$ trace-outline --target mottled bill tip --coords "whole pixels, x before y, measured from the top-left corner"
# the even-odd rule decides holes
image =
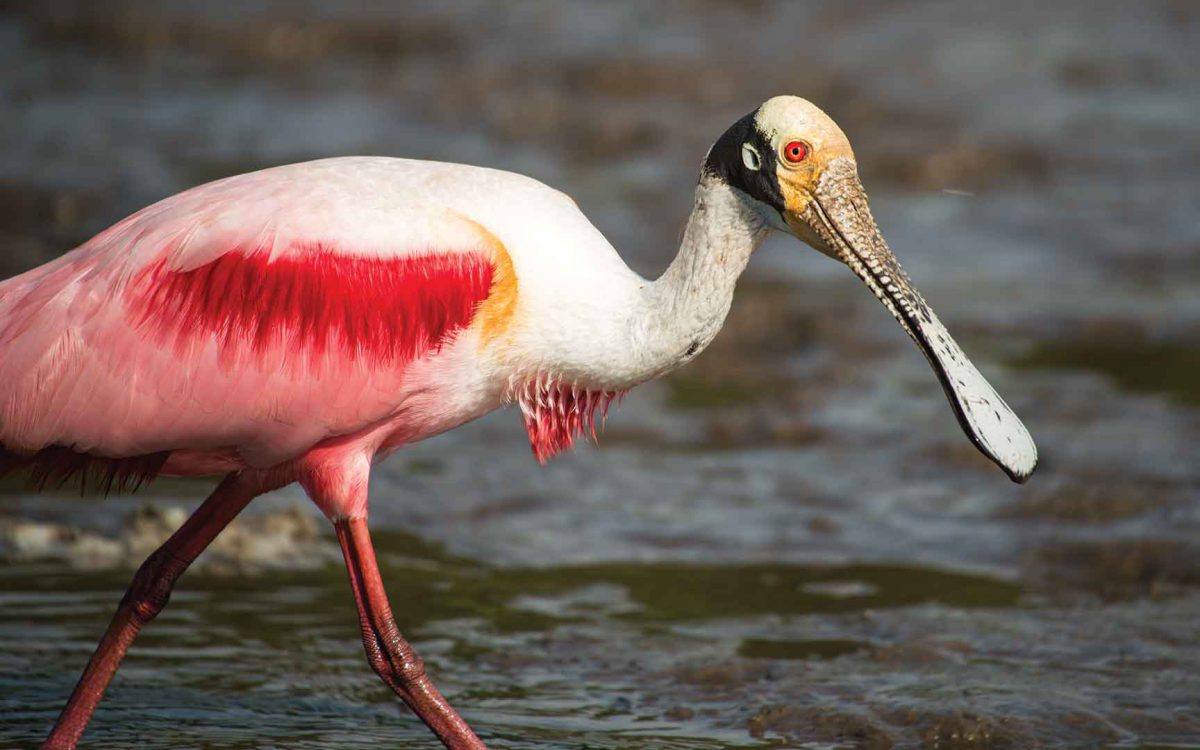
[[[1032,437],[1022,422],[970,361],[933,312],[926,306],[922,314],[915,316],[915,336],[938,376],[963,430],[978,448],[1005,471],[1014,482],[1023,483],[1033,474],[1038,462],[1038,452]]]

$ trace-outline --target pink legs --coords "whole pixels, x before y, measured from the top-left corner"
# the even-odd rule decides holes
[[[48,739],[43,743],[43,750],[69,750],[76,747],[96,707],[138,632],[165,607],[176,580],[253,498],[270,488],[237,474],[228,476],[179,530],[141,565]],[[400,634],[386,596],[365,519],[357,518],[334,523],[345,560],[359,613],[366,656],[377,674],[441,740],[449,750],[488,750],[439,693],[426,674],[422,660]]]
[[[485,746],[464,721],[439,693],[426,674],[422,659],[402,637],[395,622],[381,578],[365,518],[354,518],[335,522],[335,527],[343,552],[359,613],[365,651],[369,662],[376,673],[441,740],[449,750],[486,750]]]
[[[110,624],[51,733],[43,746],[43,750],[68,750],[75,747],[127,650],[142,627],[156,616],[166,604],[175,582],[195,559],[262,489],[236,473],[226,478],[180,529],[145,561],[136,573]]]

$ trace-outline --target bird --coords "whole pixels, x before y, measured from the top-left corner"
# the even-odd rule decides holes
[[[874,221],[848,137],[824,111],[802,97],[778,95],[739,119],[716,140],[704,158],[678,254],[653,281],[634,272],[567,195],[529,177],[482,167],[386,157],[338,157],[270,168],[193,187],[134,213],[57,259],[0,283],[0,473],[25,472],[38,487],[75,480],[102,491],[135,489],[159,476],[219,476],[213,493],[138,570],[43,748],[75,748],[134,637],[164,608],[179,576],[256,496],[297,483],[332,524],[343,555],[371,668],[450,750],[483,750],[486,746],[434,686],[421,658],[400,633],[382,581],[368,526],[368,482],[373,466],[394,452],[508,405],[519,409],[535,460],[543,463],[595,434],[597,425],[625,392],[690,362],[713,341],[730,309],[737,281],[768,234],[786,233],[850,268],[912,338],[931,366],[963,431],[979,450],[1019,483],[1037,466],[1037,449],[1026,427],[962,352],[901,267]]]

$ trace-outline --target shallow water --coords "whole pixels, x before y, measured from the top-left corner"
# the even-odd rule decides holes
[[[1200,101],[1194,95],[1200,20],[1191,2],[968,5],[930,1],[903,3],[443,3],[423,9],[322,8],[319,4],[124,3],[119,11],[70,2],[0,5],[0,271],[10,275],[51,257],[133,210],[199,181],[275,163],[348,153],[392,154],[478,163],[523,171],[567,191],[639,271],[656,273],[674,250],[701,154],[724,127],[769,95],[791,90],[824,105],[850,135],[881,227],[926,298],[1038,439],[1044,462],[1028,486],[1013,486],[965,441],[919,353],[845,269],[788,241],[771,241],[755,258],[722,336],[687,370],[631,393],[600,441],[540,469],[530,460],[518,416],[504,411],[396,455],[372,477],[372,520],[392,603],[442,688],[493,748],[1200,747],[1200,361]],[[265,499],[186,576],[167,610],[138,640],[86,738],[86,747],[436,747],[367,668],[333,535],[293,488]],[[10,483],[0,489],[0,748],[34,746],[53,720],[138,562],[207,488],[204,483],[162,482],[135,499],[33,495]]]
[[[442,685],[493,747],[759,747],[754,735],[808,726],[829,741],[868,737],[878,744],[906,722],[929,734],[941,724],[975,724],[994,735],[1020,739],[1026,730],[964,709],[969,704],[1015,705],[1069,724],[1061,739],[1130,740],[1103,717],[1116,700],[1075,706],[1089,696],[1082,686],[1019,683],[1041,659],[1067,659],[1054,667],[1120,695],[1121,710],[1154,727],[1173,721],[1156,703],[1165,699],[1186,700],[1197,678],[1153,679],[1139,669],[1169,670],[1195,667],[1196,655],[1171,646],[1173,636],[1194,643],[1195,625],[1170,621],[1191,611],[1177,602],[1166,606],[1133,654],[1110,647],[1103,632],[1085,636],[1061,631],[1101,613],[1050,613],[1022,605],[1022,587],[993,577],[886,565],[615,563],[525,568],[488,566],[451,555],[417,538],[389,531],[377,536],[392,599],[404,610],[401,620]],[[341,571],[328,565],[315,571],[233,576],[201,572],[189,575],[163,615],[144,633],[98,714],[87,744],[93,747],[224,747],[435,746],[368,672],[358,648],[356,619]],[[4,649],[0,729],[12,742],[34,744],[74,679],[62,665],[82,663],[126,581],[125,572],[78,571],[54,563],[5,568],[0,613],[0,640],[25,646]],[[932,701],[939,707],[933,715],[903,715],[906,707]],[[1102,616],[1136,622],[1146,611],[1137,606]],[[828,726],[843,704],[856,706],[831,735]],[[1130,707],[1147,686],[1158,691],[1149,706]],[[824,709],[820,721],[797,711],[806,705]],[[785,695],[804,695],[801,703],[778,702]]]
[[[998,573],[899,562],[786,562],[786,551],[760,562],[688,554],[649,537],[639,542],[643,560],[617,559],[535,564],[487,562],[456,554],[437,542],[394,531],[376,531],[383,573],[403,627],[424,655],[438,682],[493,747],[728,748],[777,746],[780,736],[803,738],[821,747],[933,745],[970,734],[969,747],[1080,746],[1139,747],[1148,735],[1185,747],[1200,726],[1190,712],[1200,686],[1200,629],[1196,594],[1165,589],[1149,597],[1124,594],[1105,604],[1090,596],[1060,603],[1030,576],[1017,579]],[[436,746],[370,673],[361,654],[355,612],[340,565],[329,559],[329,534],[308,538],[277,522],[259,525],[255,538],[270,549],[278,542],[267,529],[282,529],[295,554],[327,562],[307,569],[263,569],[254,555],[216,548],[185,578],[164,614],[143,633],[98,714],[87,741],[91,747],[241,747]],[[17,746],[34,745],[59,708],[126,583],[136,557],[80,568],[65,546],[25,547],[25,561],[0,567],[0,737]],[[38,500],[44,517],[78,516],[81,508],[101,506],[105,522],[74,532],[119,540],[143,534],[135,505],[164,499],[91,501],[60,495]],[[289,512],[294,495],[269,498],[244,525]],[[498,514],[442,507],[464,527],[497,522]],[[601,528],[587,537],[620,536]],[[842,535],[820,524],[813,533]],[[387,482],[376,496],[391,496]]]
[[[1012,605],[1018,596],[1015,585],[982,577],[886,566],[700,565],[656,563],[497,569],[446,556],[417,539],[390,532],[379,537],[392,599],[404,606],[403,624],[423,649],[439,679],[497,747],[685,747],[756,747],[743,731],[710,729],[665,718],[657,697],[629,685],[681,657],[702,658],[735,642],[740,656],[752,660],[812,660],[872,649],[870,641],[741,638],[739,625],[772,616],[836,614],[917,605],[965,608]],[[355,746],[391,746],[401,737],[432,746],[398,711],[364,666],[356,636],[356,620],[341,573],[333,566],[302,574],[273,573],[235,580],[208,575],[190,576],[165,613],[143,636],[97,719],[89,746],[128,747],[133,723],[139,747],[235,747],[270,741],[286,746],[328,746],[352,737]],[[24,640],[37,631],[39,648],[5,653],[5,674],[23,674],[21,681],[6,680],[0,726],[32,743],[71,683],[57,665],[82,660],[92,647],[102,613],[117,599],[127,577],[43,565],[4,571],[0,638]],[[697,708],[667,705],[679,717]],[[665,651],[654,643],[676,642]]]

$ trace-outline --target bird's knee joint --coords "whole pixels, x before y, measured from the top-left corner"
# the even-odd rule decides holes
[[[392,685],[406,686],[418,684],[426,679],[426,668],[423,658],[418,654],[404,641],[399,644],[391,643],[380,643],[381,647],[377,653],[377,658],[371,658],[372,654],[367,654],[374,669],[385,682]]]
[[[393,660],[393,672],[397,680],[404,685],[414,685],[423,681],[426,677],[426,669],[423,658],[409,649],[409,652],[397,660]]]
[[[138,569],[124,599],[124,604],[130,608],[135,618],[144,623],[154,619],[168,603],[173,586],[183,567],[178,559],[160,549],[153,553]]]

